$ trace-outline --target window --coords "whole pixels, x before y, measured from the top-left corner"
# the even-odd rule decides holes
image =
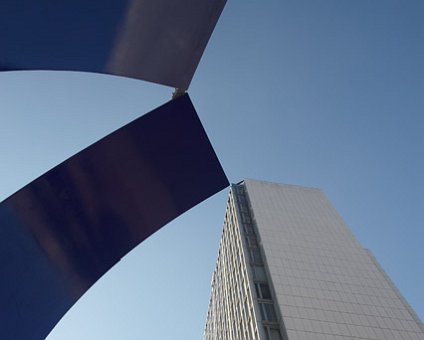
[[[257,240],[255,236],[246,236],[246,240],[249,247],[258,247],[258,245]]]
[[[243,224],[243,226],[244,230],[247,235],[255,235],[254,230],[251,224],[249,223],[245,223],[247,224]]]
[[[267,340],[282,340],[281,334],[279,329],[274,327],[264,326],[266,337]]]
[[[261,265],[262,263],[262,258],[260,252],[258,248],[250,248],[249,251],[250,259],[252,264],[257,264]]]
[[[250,218],[249,214],[245,213],[246,212],[241,212],[242,221],[245,223],[249,223],[251,222],[251,218]]]
[[[273,304],[271,303],[261,302],[259,303],[261,315],[263,321],[277,322],[275,321],[277,321],[275,313]]]
[[[243,213],[247,213],[248,211],[248,210],[245,204],[244,204],[240,202],[239,207],[240,205],[240,211]]]
[[[238,195],[238,199],[240,203],[245,204],[246,204],[246,199],[244,195]]]
[[[268,284],[264,283],[255,283],[255,287],[257,295],[258,298],[261,299],[272,300],[270,290]]]
[[[260,281],[266,281],[266,276],[265,269],[263,266],[253,265],[252,268],[253,272],[253,276],[255,280]]]

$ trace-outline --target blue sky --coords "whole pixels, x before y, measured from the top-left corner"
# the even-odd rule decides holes
[[[424,1],[366,0],[285,1],[271,0],[266,2],[229,0],[188,91],[230,181],[237,182],[246,177],[321,188],[364,247],[370,248],[383,267],[423,320],[424,314],[424,107]],[[228,192],[221,192],[172,222],[135,249],[102,278],[69,312],[49,336],[48,340],[87,339],[198,339],[202,336],[210,290],[210,281],[216,259]],[[168,100],[173,89],[136,80],[110,76],[69,72],[37,72],[0,72],[0,201],[58,163],[112,131]]]

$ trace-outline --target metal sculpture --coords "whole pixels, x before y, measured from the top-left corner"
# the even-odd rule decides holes
[[[0,70],[68,70],[104,73],[141,79],[186,90],[189,85],[208,41],[227,0],[137,0],[101,1],[65,0],[57,1],[2,0],[0,6]]]
[[[173,219],[210,196],[228,186],[228,182],[187,94],[160,107],[109,135],[55,167],[14,194],[0,204],[0,268],[1,272],[0,289],[0,339],[44,339],[67,310],[77,301],[80,296],[127,253],[146,238]]]

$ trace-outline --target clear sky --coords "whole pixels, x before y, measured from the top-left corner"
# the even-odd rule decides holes
[[[189,93],[230,181],[237,182],[245,177],[322,188],[363,246],[370,248],[383,267],[422,319],[424,313],[424,1],[371,0],[295,0],[239,1],[229,0],[192,81]],[[48,340],[101,339],[198,339],[202,336],[210,291],[210,281],[216,260],[227,195],[226,190],[209,199],[166,226],[135,249],[102,278],[67,314],[49,336]],[[140,81],[110,76],[69,72],[38,72],[0,72],[0,201],[5,198],[58,163],[112,131],[170,99],[173,89]]]

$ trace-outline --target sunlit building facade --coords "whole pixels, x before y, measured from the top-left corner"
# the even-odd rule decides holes
[[[416,340],[424,340],[424,328],[422,323],[369,251],[361,246],[319,189],[315,189],[250,180],[246,180],[238,184],[232,185],[229,196],[217,263],[212,279],[212,288],[203,340],[345,340],[349,339]]]

